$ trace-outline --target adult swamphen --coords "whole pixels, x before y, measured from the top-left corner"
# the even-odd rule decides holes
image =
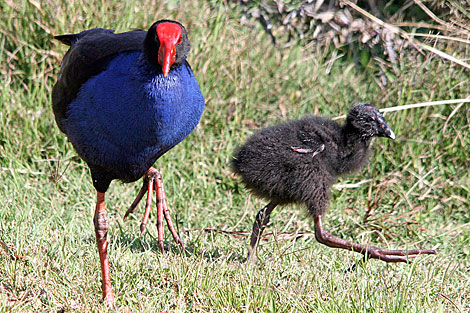
[[[373,137],[386,137],[394,139],[395,135],[376,108],[368,104],[358,103],[351,108],[344,126],[323,117],[312,116],[263,129],[254,134],[243,146],[236,151],[232,163],[232,170],[241,176],[243,183],[258,196],[268,199],[270,203],[258,212],[253,228],[248,258],[252,262],[256,254],[255,249],[260,236],[269,220],[270,214],[277,205],[292,203],[304,203],[314,219],[315,235],[319,242],[330,247],[346,249],[361,253],[368,257],[390,262],[410,262],[410,259],[422,254],[435,254],[437,250],[388,250],[350,242],[333,236],[322,228],[322,217],[325,213],[330,198],[329,191],[337,176],[356,171],[366,164],[370,151],[370,142]]]
[[[204,109],[204,100],[194,75],[186,59],[190,46],[185,28],[178,21],[160,20],[152,25],[148,31],[133,31],[116,34],[111,29],[90,29],[77,34],[62,35],[54,37],[70,47],[63,60],[57,82],[52,91],[52,105],[58,127],[65,133],[79,155],[89,166],[94,186],[97,191],[97,202],[94,217],[94,225],[101,266],[103,298],[109,306],[115,302],[111,285],[107,249],[107,237],[108,223],[104,203],[104,195],[113,179],[118,179],[124,182],[133,182],[145,176],[142,188],[125,216],[134,211],[147,190],[147,202],[141,228],[142,233],[149,218],[153,189],[157,195],[157,223],[159,248],[163,251],[163,216],[166,221],[175,241],[183,245],[173,226],[166,203],[161,174],[151,166],[162,155],[189,135],[198,123]]]

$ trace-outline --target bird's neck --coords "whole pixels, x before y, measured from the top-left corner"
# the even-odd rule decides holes
[[[139,69],[139,74],[144,76],[145,77],[149,76],[153,76],[156,74],[161,74],[162,72],[157,61],[153,62],[148,61],[150,60],[147,54],[144,51],[137,60],[137,66]]]
[[[338,174],[345,174],[359,169],[367,162],[370,152],[369,145],[370,147],[371,137],[365,137],[355,128],[349,123],[346,123],[342,129],[341,135],[342,143],[340,146],[338,162],[337,168]]]

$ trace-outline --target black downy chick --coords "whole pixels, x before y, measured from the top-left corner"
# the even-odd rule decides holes
[[[248,259],[253,261],[256,255],[255,248],[274,208],[278,205],[293,203],[304,203],[314,219],[315,235],[319,242],[330,247],[351,250],[362,254],[366,257],[378,259],[388,262],[405,262],[410,263],[410,259],[422,254],[436,254],[437,250],[388,250],[366,245],[349,242],[334,236],[322,228],[322,219],[328,206],[330,195],[330,189],[338,176],[347,174],[358,170],[367,163],[370,152],[370,142],[373,137],[386,137],[394,139],[395,135],[379,112],[372,104],[358,103],[351,108],[344,126],[324,117],[310,116],[300,120],[291,121],[263,129],[257,132],[242,146],[235,153],[232,162],[232,170],[241,177],[243,182],[252,193],[271,202],[257,213],[251,237]]]

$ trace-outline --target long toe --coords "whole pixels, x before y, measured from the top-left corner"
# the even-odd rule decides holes
[[[414,250],[408,250],[407,253],[409,255],[413,255],[430,254],[437,254],[438,252],[438,250],[432,249],[418,249]]]
[[[414,259],[423,254],[434,254],[437,252],[434,250],[390,250],[384,249],[374,248],[367,251],[367,256],[371,258],[379,259],[386,262],[395,263],[406,263],[411,264]]]
[[[416,257],[416,255],[412,256],[408,256],[392,254],[387,254],[387,250],[384,250],[379,249],[372,251],[368,251],[368,252],[365,257],[381,260],[388,263],[412,263],[411,258]]]
[[[143,185],[140,190],[138,194],[133,202],[129,208],[126,212],[123,219],[124,219],[125,221],[129,214],[133,213],[136,210],[137,206],[140,202],[145,194],[145,193],[147,190],[147,185],[145,181],[144,181]]]
[[[155,182],[155,188],[157,196],[157,201],[156,199],[157,207],[157,225],[158,245],[159,247],[161,252],[164,253],[164,247],[163,242],[164,238],[163,223],[163,203],[161,193],[161,189],[159,185],[159,179],[157,178]]]
[[[165,191],[163,181],[161,175],[156,177],[155,183],[155,187],[157,200],[157,223],[158,237],[158,241],[160,248],[163,253],[163,217],[165,218],[168,228],[170,231],[175,242],[180,245],[183,250],[185,249],[182,241],[177,233],[172,221],[166,199]]]
[[[393,250],[383,249],[379,249],[381,254],[386,255],[408,256],[415,256],[413,257],[423,254],[436,254],[437,250],[418,249],[412,250]]]
[[[152,200],[154,185],[154,181],[151,177],[148,182],[147,193],[147,197],[145,210],[140,227],[141,235],[141,236],[144,234],[148,221],[150,214],[152,204]]]
[[[183,251],[185,250],[184,244],[183,243],[176,231],[176,230],[173,225],[173,224],[168,208],[165,208],[163,214],[164,212],[164,216],[167,223],[168,228],[170,231],[173,237],[174,241],[178,244],[179,244]]]
[[[410,264],[413,262],[412,259],[415,256],[406,256],[388,255],[383,255],[379,257],[379,259],[388,263],[406,263]]]

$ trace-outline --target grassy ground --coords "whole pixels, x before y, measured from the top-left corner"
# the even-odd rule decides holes
[[[100,303],[100,273],[92,222],[95,196],[87,168],[55,125],[50,106],[50,94],[65,48],[50,36],[95,27],[112,27],[119,31],[146,27],[159,18],[176,18],[188,27],[193,48],[189,58],[207,101],[207,108],[196,131],[186,140],[157,161],[156,165],[163,173],[170,205],[187,250],[184,254],[169,239],[165,242],[169,252],[162,256],[156,245],[156,228],[152,217],[146,236],[139,238],[141,210],[124,223],[122,217],[141,185],[113,182],[107,194],[107,209],[111,220],[109,249],[113,282],[118,305],[136,312],[170,311],[175,312],[465,312],[470,310],[470,247],[469,175],[470,117],[469,105],[445,105],[388,113],[386,119],[399,138],[394,141],[377,139],[371,163],[359,173],[341,180],[342,184],[371,180],[355,189],[335,189],[324,227],[342,238],[393,248],[438,248],[439,255],[421,257],[412,266],[371,261],[350,273],[343,272],[361,256],[351,252],[334,250],[318,244],[312,235],[313,224],[301,207],[288,207],[276,210],[259,251],[260,261],[249,269],[242,263],[247,251],[248,238],[236,231],[248,232],[257,211],[265,203],[250,196],[229,169],[230,152],[258,127],[309,113],[337,116],[345,113],[353,101],[365,101],[384,107],[427,101],[464,98],[470,94],[469,72],[435,57],[423,57],[421,61],[401,60],[399,77],[390,75],[387,90],[380,90],[369,71],[357,71],[350,60],[335,59],[311,53],[311,47],[294,46],[280,51],[273,47],[262,28],[240,25],[240,13],[235,5],[195,0],[182,2],[126,1],[23,1],[6,0],[0,4],[0,245],[0,312],[103,312],[108,310]],[[223,230],[227,233],[210,231],[206,228]],[[13,259],[11,253],[25,258]]]

